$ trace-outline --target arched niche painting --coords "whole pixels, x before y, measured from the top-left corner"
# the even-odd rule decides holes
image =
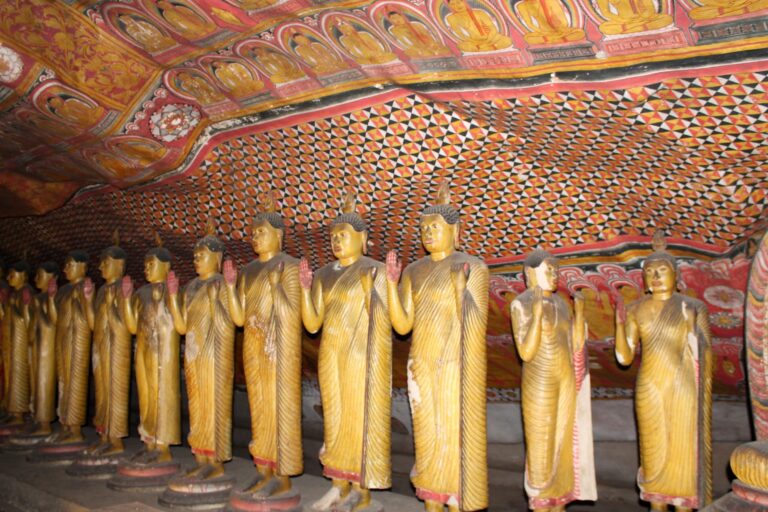
[[[198,61],[198,65],[216,80],[218,86],[235,98],[243,98],[257,95],[265,92],[265,84],[255,66],[246,59],[230,56],[203,56]]]
[[[280,27],[276,34],[282,48],[300,60],[317,75],[326,75],[336,73],[349,68],[342,55],[320,32],[313,28],[299,23],[289,23]]]
[[[164,80],[168,88],[175,94],[180,97],[193,100],[203,106],[212,105],[224,102],[228,99],[217,87],[209,76],[198,69],[192,68],[175,68],[166,72]]]
[[[145,13],[136,9],[120,4],[105,4],[102,8],[103,17],[107,25],[121,38],[151,54],[159,54],[178,46],[178,42],[173,38],[168,30],[159,23],[151,18]]]
[[[446,45],[442,35],[436,25],[422,13],[406,2],[389,1],[375,4],[370,10],[370,16],[378,27],[394,45],[401,49],[409,58],[422,59],[448,56],[452,54],[451,50]]]
[[[507,23],[499,10],[491,3],[484,0],[433,0],[428,4],[431,13],[445,34],[453,40],[463,54],[490,52],[512,49],[513,43]]]
[[[380,65],[389,63],[398,60],[390,45],[374,27],[367,22],[351,14],[339,12],[329,12],[322,16],[322,25],[327,37],[345,54],[362,66]]]

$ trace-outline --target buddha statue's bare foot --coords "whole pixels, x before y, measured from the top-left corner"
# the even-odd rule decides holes
[[[261,498],[268,498],[283,492],[280,478],[276,477],[272,477],[260,483],[260,487],[251,493],[254,497]]]
[[[102,454],[106,456],[119,454],[124,452],[124,445],[121,439],[116,442],[112,442],[108,443],[106,447],[102,450]]]
[[[311,509],[315,511],[329,511],[341,501],[341,488],[333,486],[322,497],[311,505]]]
[[[38,424],[34,427],[30,433],[30,435],[35,436],[44,436],[49,435],[53,432],[49,423],[43,424]]]
[[[169,462],[172,460],[172,456],[168,447],[164,446],[165,447],[159,447],[155,452],[157,455],[155,461],[159,463]]]
[[[204,474],[207,469],[208,465],[207,463],[202,463],[189,470],[185,472],[185,477],[192,478],[205,478],[205,476],[200,476]]]
[[[136,453],[130,458],[130,462],[135,463],[147,463],[149,459],[153,457],[153,452],[146,446]]]
[[[223,464],[219,462],[209,463],[210,470],[208,474],[202,478],[211,479],[216,478],[220,476],[224,475],[224,468]]]
[[[370,496],[370,492],[366,490],[352,489],[349,493],[335,508],[336,511],[343,512],[352,512],[364,509],[369,506],[371,501]]]
[[[243,492],[248,493],[254,493],[260,490],[266,483],[270,479],[266,479],[262,474],[257,472],[255,479],[252,481],[251,485],[246,488]]]
[[[425,503],[425,512],[443,512],[444,510],[444,506],[442,503],[435,501],[431,500],[427,500]]]

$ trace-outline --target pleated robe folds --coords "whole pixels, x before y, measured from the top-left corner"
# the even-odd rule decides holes
[[[205,280],[195,278],[187,284],[184,291],[182,308],[186,309],[187,323],[184,357],[184,370],[190,417],[190,429],[188,441],[194,453],[212,457],[221,463],[232,458],[232,413],[234,366],[234,324],[229,316],[227,290],[222,274],[217,274]]]
[[[48,423],[55,420],[56,383],[55,328],[48,310],[48,296],[45,291],[35,296],[31,305],[29,331],[31,351],[30,358],[30,368],[31,390],[35,422]]]
[[[302,396],[301,375],[301,329],[300,288],[298,277],[298,260],[281,253],[267,262],[253,261],[243,269],[238,282],[237,295],[245,315],[243,354],[244,369],[250,410],[252,438],[248,448],[256,464],[272,467],[276,474],[286,476],[297,475],[303,473],[303,454],[301,432],[301,400]],[[269,275],[281,262],[284,266],[280,281],[274,290],[269,281]]]
[[[486,266],[481,260],[457,251],[438,263],[427,256],[409,265],[404,272],[402,281],[410,281],[415,312],[412,343],[407,369],[409,398],[413,420],[415,447],[415,465],[411,473],[411,479],[420,498],[459,506],[461,510],[471,511],[486,508],[488,501],[486,415],[486,377],[487,369],[485,332],[487,323],[489,274]],[[451,274],[452,267],[469,264],[470,272],[462,298],[461,312],[457,308],[456,294]]]
[[[12,291],[5,309],[4,322],[6,328],[8,356],[7,361],[8,374],[7,375],[8,387],[5,404],[8,412],[15,414],[23,414],[29,412],[30,400],[30,376],[29,353],[30,349],[29,342],[29,306],[23,303],[22,290],[27,289],[31,297],[34,291],[26,284],[22,289]]]
[[[57,371],[59,382],[59,403],[58,408],[59,422],[66,426],[81,426],[85,423],[88,394],[88,385],[91,339],[92,332],[86,314],[87,305],[83,291],[84,280],[74,284],[68,283],[60,288],[56,296],[57,311],[56,336]]]
[[[325,315],[319,352],[318,371],[324,419],[324,443],[320,455],[326,476],[358,483],[366,489],[387,488],[391,486],[391,385],[392,363],[391,330],[387,302],[384,265],[367,257],[362,257],[346,268],[335,262],[324,266],[316,273],[312,299],[317,303],[321,300],[325,303]],[[360,272],[370,266],[377,269],[370,301],[370,308],[366,309],[365,295],[360,280]]]

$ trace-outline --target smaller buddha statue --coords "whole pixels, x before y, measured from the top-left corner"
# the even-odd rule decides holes
[[[47,101],[50,111],[58,117],[69,123],[85,128],[93,126],[103,114],[103,108],[96,106],[92,106],[85,102],[77,98],[71,97],[66,99],[60,96],[52,96]]]
[[[675,505],[677,512],[704,508],[712,499],[711,398],[713,356],[707,309],[701,301],[677,292],[677,267],[675,258],[667,251],[663,233],[658,230],[653,239],[654,252],[642,262],[642,271],[646,288],[650,293],[626,307],[620,301],[616,309],[616,358],[621,365],[627,366],[632,363],[638,348],[642,342],[642,359],[638,373],[635,392],[635,408],[638,427],[640,462],[637,479],[641,499],[651,503],[651,511],[666,511],[669,505]]]
[[[233,61],[223,61],[217,60],[212,63],[213,72],[216,77],[229,92],[236,97],[243,97],[255,94],[264,89],[264,82],[255,78],[252,72],[241,63]]]
[[[476,9],[469,6],[466,0],[447,0],[446,4],[451,12],[444,19],[457,39],[459,48],[463,52],[484,52],[505,49],[512,45],[512,39],[501,33],[490,14],[482,9]]]
[[[768,0],[697,0],[698,6],[690,10],[689,14],[692,19],[697,20],[705,20],[735,16],[742,16],[768,9]]]
[[[124,32],[140,46],[149,53],[155,53],[163,51],[177,45],[176,41],[162,33],[160,29],[147,20],[131,14],[120,14],[116,19],[123,27]]]
[[[338,21],[337,26],[340,33],[339,42],[358,64],[363,65],[372,65],[383,64],[397,59],[396,55],[390,51],[384,44],[370,33],[364,30],[360,30],[354,25],[348,21],[343,19]]]
[[[302,78],[305,76],[304,72],[289,58],[279,52],[270,50],[262,46],[257,46],[253,48],[253,57],[261,64],[269,78],[275,84],[279,84],[288,82]]]
[[[199,101],[202,105],[213,104],[225,100],[225,97],[218,91],[204,78],[198,74],[185,71],[180,71],[176,77],[179,89],[183,92],[190,95]]]
[[[312,511],[340,510],[353,511],[367,510],[371,502],[370,489],[387,488],[391,485],[390,439],[391,435],[391,335],[383,264],[366,256],[368,235],[366,223],[355,210],[355,197],[351,194],[345,199],[341,214],[331,224],[330,239],[335,261],[321,268],[314,278],[306,258],[300,262],[301,308],[303,325],[312,334],[323,328],[318,363],[318,376],[323,410],[324,442],[319,454],[325,476],[332,478],[332,486],[326,494],[312,505]]]
[[[94,321],[93,326],[92,355],[95,395],[95,403],[93,423],[100,440],[84,453],[90,456],[106,456],[122,453],[124,449],[123,438],[128,436],[128,426],[131,349],[131,334],[126,327],[121,310],[121,282],[125,269],[127,254],[119,245],[119,236],[116,230],[113,235],[113,245],[104,250],[101,255],[99,269],[105,284],[99,288],[93,306]]]
[[[181,443],[180,414],[181,402],[179,356],[180,345],[179,336],[174,326],[173,318],[167,304],[168,295],[166,281],[171,265],[171,253],[163,247],[161,238],[156,234],[156,247],[147,252],[144,261],[144,274],[148,283],[134,292],[130,276],[123,277],[121,288],[122,296],[121,307],[124,320],[128,331],[136,336],[135,359],[135,369],[139,406],[139,433],[145,448],[132,457],[131,461],[146,464],[170,462],[172,458],[169,446]]]
[[[527,43],[534,45],[543,44],[555,44],[582,40],[587,37],[583,29],[571,26],[571,21],[563,5],[561,0],[522,0],[515,4],[515,8],[521,19],[526,25],[530,31],[523,36]]]
[[[300,32],[295,32],[292,36],[292,40],[295,45],[294,48],[295,53],[316,73],[320,75],[332,73],[345,69],[348,66],[339,58],[337,54],[321,43],[310,39],[308,36]]]
[[[593,458],[589,376],[587,367],[586,330],[583,298],[577,295],[574,299],[574,312],[557,292],[558,284],[558,265],[556,259],[546,251],[537,250],[530,253],[523,262],[527,289],[511,303],[510,314],[516,346],[523,363],[521,390],[526,453],[525,489],[529,499],[529,508],[535,510],[563,512],[567,503],[576,500],[597,500]]]
[[[656,2],[652,0],[596,0],[600,15],[606,20],[599,25],[599,30],[606,35],[614,35],[629,34],[654,30],[666,27],[674,23],[671,15],[665,12],[657,10]]]
[[[387,13],[386,18],[391,24],[389,28],[389,32],[399,43],[404,48],[404,52],[410,57],[417,58],[426,58],[440,56],[450,54],[450,50],[437,40],[433,33],[422,23],[410,19],[403,13],[396,10],[392,10]]]
[[[199,240],[194,249],[194,266],[198,277],[187,283],[180,297],[179,283],[173,271],[168,272],[167,281],[168,304],[177,332],[185,337],[184,360],[184,370],[188,401],[190,424],[188,439],[197,465],[185,474],[187,478],[198,480],[213,479],[224,475],[223,463],[231,459],[232,412],[234,377],[234,325],[230,317],[228,291],[220,271],[225,246],[216,236],[213,222],[209,221],[205,237]]]
[[[216,30],[215,24],[205,18],[191,8],[178,2],[172,2],[168,0],[158,0],[157,6],[163,18],[184,38],[190,40],[196,40],[204,37]]]

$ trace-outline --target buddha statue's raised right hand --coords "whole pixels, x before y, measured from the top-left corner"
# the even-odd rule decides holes
[[[53,298],[56,294],[58,289],[58,286],[55,278],[51,278],[48,282],[47,292],[49,297]]]
[[[178,294],[179,286],[179,282],[177,277],[174,271],[169,271],[167,277],[166,283],[167,283],[168,292],[170,295],[174,295]]]
[[[83,289],[82,287],[84,297],[88,300],[92,299],[95,289],[94,283],[90,278],[86,277],[83,282]]]
[[[396,251],[392,250],[387,254],[386,260],[386,264],[387,280],[391,282],[396,283],[399,281],[402,269],[402,264],[399,260]]]
[[[306,258],[302,258],[299,263],[299,277],[300,283],[302,288],[306,290],[310,290],[312,286],[313,277],[313,273]]]
[[[133,282],[130,276],[127,275],[123,277],[121,285],[122,294],[123,298],[128,299],[131,295],[133,291]]]
[[[224,279],[227,285],[235,285],[237,278],[237,272],[231,259],[224,260],[224,262],[222,271]]]

